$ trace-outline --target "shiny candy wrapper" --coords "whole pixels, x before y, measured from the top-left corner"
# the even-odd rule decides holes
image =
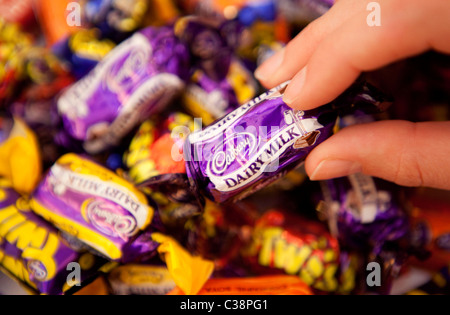
[[[184,234],[183,227],[187,220],[202,213],[204,208],[204,199],[195,195],[195,193],[190,185],[186,174],[163,174],[165,175],[155,176],[137,186],[154,200],[158,207],[158,212],[162,222],[171,235],[175,235]]]
[[[335,292],[339,290],[352,288],[351,284],[354,279],[353,269],[348,269],[348,273],[339,274],[340,260],[340,251],[338,240],[330,235],[324,225],[318,222],[309,220],[297,215],[283,211],[275,210],[268,210],[257,222],[252,233],[251,241],[242,253],[243,258],[249,266],[250,270],[257,274],[281,274],[296,275],[312,288],[324,292]]]
[[[174,35],[171,27],[154,28],[150,27],[135,34],[116,48],[105,58],[86,76],[64,92],[57,102],[58,109],[63,120],[65,129],[72,138],[83,143],[85,150],[92,154],[100,152],[110,147],[117,146],[124,137],[135,127],[153,114],[160,112],[182,89],[188,76],[189,60],[189,54],[186,48]]]
[[[248,27],[258,21],[266,22],[270,22],[275,20],[277,15],[276,6],[276,0],[262,0],[258,1],[247,1],[243,7],[239,11],[237,18],[239,22]]]
[[[19,26],[15,24],[6,22],[0,17],[0,105],[4,105],[7,104],[8,99],[12,97],[19,82],[24,79],[24,61],[26,53],[31,47],[32,41],[33,41],[31,37],[20,30]]]
[[[350,88],[334,101],[321,107],[307,111],[294,110],[282,101],[283,93],[288,83],[271,90],[252,100],[203,130],[189,135],[185,143],[184,151],[188,175],[193,185],[203,195],[217,202],[234,201],[241,199],[280,178],[303,162],[311,150],[331,136],[338,114],[354,108],[365,108],[378,111],[388,105],[385,97],[369,85],[359,82]]]
[[[41,159],[40,146],[34,132],[19,118],[8,116],[0,117],[0,176],[9,180],[12,184],[12,186],[17,192],[29,194],[34,190],[40,180],[42,169],[42,163]]]
[[[193,295],[198,293],[210,277],[214,269],[214,263],[210,261],[206,260],[199,256],[194,256],[187,251],[177,242],[170,237],[163,235],[159,233],[155,233],[152,237],[153,240],[159,243],[158,252],[165,263],[177,287],[179,287],[186,295]]]
[[[301,280],[298,277],[285,275],[280,275],[276,276],[263,276],[251,278],[216,278],[210,279],[198,293],[198,295],[271,295],[311,295],[313,294],[310,288]],[[169,295],[183,295],[183,292],[178,288],[176,288],[170,292]],[[255,310],[257,306],[255,303]]]
[[[33,211],[54,224],[60,229],[111,260],[122,261],[132,260],[155,252],[158,244],[152,241],[150,235],[147,235],[154,216],[154,209],[149,205],[146,197],[129,183],[112,172],[89,160],[73,154],[67,154],[59,159],[51,168],[48,173],[34,193],[31,205]]]
[[[201,69],[211,80],[219,82],[223,80],[228,74],[230,65],[233,58],[233,53],[239,44],[239,35],[242,30],[241,26],[237,23],[230,21],[221,22],[221,21],[200,18],[195,16],[188,16],[178,19],[174,26],[174,31],[177,37],[188,46],[191,57],[192,67]]]
[[[197,0],[186,0],[179,2],[186,13],[194,15],[203,17],[214,18],[219,18],[223,19],[226,18],[231,19],[235,18],[239,8],[244,4],[245,0],[216,1],[216,0],[203,1]]]
[[[129,149],[124,156],[124,163],[127,168],[127,176],[138,185],[146,182],[145,193],[150,196],[156,202],[161,219],[165,226],[172,226],[200,213],[202,206],[192,194],[186,175],[186,169],[183,157],[183,144],[188,134],[201,128],[192,117],[180,112],[170,113],[166,120],[156,115],[142,124],[131,142]],[[177,183],[178,185],[171,185]]]
[[[128,150],[124,155],[124,164],[129,169],[128,173],[131,179],[137,184],[159,175],[175,173],[185,173],[186,171],[182,153],[184,141],[188,135],[195,130],[199,130],[201,126],[197,124],[193,117],[180,112],[174,112],[164,119],[159,116],[154,116],[143,123],[138,130],[131,142]]]
[[[55,106],[54,98],[59,93],[59,89],[70,85],[74,81],[70,78],[66,77],[62,77],[48,85],[32,85],[23,91],[19,97],[14,102],[10,104],[8,109],[11,114],[21,119],[34,133],[37,139],[38,144],[37,149],[40,149],[43,167],[45,169],[51,166],[64,152],[64,148],[55,143],[55,138],[59,133],[61,121]],[[26,169],[22,164],[20,169]],[[27,181],[29,182],[29,173]],[[18,188],[19,192],[23,190]]]
[[[345,177],[321,182],[322,190],[326,208],[320,207],[328,221],[330,229],[335,236],[347,247],[354,250],[365,251],[369,250],[371,254],[377,256],[383,251],[384,246],[391,242],[398,242],[407,236],[409,228],[409,218],[400,198],[401,189],[394,184],[359,173]]]
[[[450,295],[450,267],[446,266],[437,271],[433,273],[429,273],[429,280],[421,285],[416,287],[408,292],[404,293],[407,295]],[[421,269],[417,269],[422,273],[426,273],[428,271]],[[412,278],[413,282],[416,279]],[[418,272],[413,269],[416,273]],[[425,276],[422,277],[425,278]]]
[[[135,31],[142,27],[149,8],[149,0],[82,0],[80,2],[82,9],[82,17],[84,24],[100,29],[103,37],[111,38],[118,42],[122,41]]]
[[[106,257],[111,260],[123,263],[146,261],[158,255],[163,259],[175,282],[179,286],[188,294],[196,293],[209,277],[213,270],[213,263],[192,255],[183,248],[172,238],[158,232],[163,229],[156,212],[148,203],[148,199],[130,183],[112,172],[85,158],[72,154],[67,154],[58,160],[36,190],[31,201],[32,210],[64,232],[73,244],[89,250],[98,255]]]
[[[25,77],[16,96],[13,101],[8,102],[7,108],[8,112],[24,121],[34,133],[37,137],[45,169],[51,165],[61,154],[62,148],[55,143],[54,138],[58,134],[61,122],[55,104],[56,97],[66,88],[72,84],[75,80],[66,68],[64,63],[62,62],[48,50],[34,46],[27,51],[23,67],[27,69],[24,73]]]
[[[100,37],[99,30],[95,29],[80,29],[69,36],[64,40],[59,42],[52,47],[52,51],[61,59],[67,61],[70,66],[71,73],[78,79],[80,79],[91,71],[116,45],[114,42],[108,39],[101,39]]]
[[[118,295],[164,295],[173,290],[176,285],[169,271],[165,266],[139,264],[130,264],[126,265],[120,266],[111,271],[108,276],[107,280],[112,289],[113,294]]]
[[[276,0],[260,0],[256,1],[240,0],[221,1],[219,0],[204,1],[198,0],[187,0],[182,3],[186,11],[193,14],[205,17],[220,19],[237,20],[244,25],[249,26],[258,21],[273,21],[276,16]]]
[[[230,64],[227,76],[222,81],[216,81],[207,76],[205,72],[199,69],[195,71],[183,94],[183,104],[187,111],[195,117],[201,118],[204,125],[208,125],[236,109],[239,105],[248,101],[255,96],[257,89],[257,85],[251,74],[239,60],[233,59]]]
[[[1,199],[0,204],[0,267],[29,287],[33,293],[57,295],[65,293],[75,285],[80,285],[76,281],[69,285],[67,281],[71,279],[70,274],[74,269],[70,266],[79,265],[80,273],[78,280],[82,282],[98,275],[98,271],[107,261],[83,250],[73,248],[60,234],[54,227],[31,211],[26,200],[20,197],[5,181],[1,179],[0,188]]]
[[[411,245],[415,250],[414,255],[417,257],[412,257],[410,263],[421,268],[431,270],[436,272],[449,265],[450,257],[450,209],[448,195],[447,191],[435,191],[430,189],[416,192],[410,198],[413,208],[411,216],[410,241]]]
[[[363,266],[376,261],[381,267],[382,286],[374,288],[370,287],[360,289],[366,291],[387,294],[391,290],[392,282],[397,276],[409,255],[408,239],[410,226],[408,214],[405,207],[405,202],[402,197],[402,190],[394,184],[359,173],[345,177],[321,182],[323,195],[325,202],[319,209],[328,221],[329,226],[334,236],[338,238],[341,246],[341,250],[360,255],[362,261],[366,261]]]
[[[220,22],[213,20],[190,16],[179,19],[174,26],[176,35],[189,47],[193,65],[193,73],[183,96],[183,102],[187,110],[196,117],[201,117],[206,125],[224,116],[255,96],[257,85],[251,74],[240,61],[236,58],[235,53],[239,40],[240,26],[233,22]]]
[[[99,295],[105,296],[110,294],[110,290],[108,286],[106,281],[103,276],[101,276],[97,278],[97,279],[83,287],[79,290],[74,293],[73,295],[79,295],[90,296],[94,295],[97,296],[101,296]]]
[[[145,17],[144,24],[150,26],[157,26],[168,25],[173,22],[180,17],[182,13],[178,5],[178,0],[150,0],[148,2],[149,8]]]
[[[207,200],[205,204],[204,211],[201,215],[193,218],[185,225],[185,229],[188,229],[187,246],[191,251],[200,254],[201,256],[215,261],[215,272],[218,273],[225,271],[237,256],[248,238],[247,232],[254,224],[259,215],[255,205],[247,201],[243,201],[232,204],[218,204]]]
[[[65,67],[49,50],[36,44],[33,37],[29,34],[24,32],[15,24],[6,23],[0,19],[0,104],[4,105],[8,105],[17,98],[38,99],[47,98],[53,96],[70,83],[72,79]]]

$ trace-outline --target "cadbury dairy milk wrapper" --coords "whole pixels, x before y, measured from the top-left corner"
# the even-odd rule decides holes
[[[236,201],[273,182],[303,162],[312,149],[331,136],[338,114],[353,108],[381,109],[387,105],[385,97],[368,84],[358,82],[350,88],[334,101],[321,107],[307,111],[293,110],[281,100],[288,82],[265,93],[242,106],[203,130],[190,135],[185,142],[184,154],[187,165],[187,172],[192,184],[205,196],[217,202]]]
[[[85,158],[72,154],[67,154],[59,159],[51,168],[36,190],[31,201],[31,206],[33,211],[52,223],[61,230],[100,254],[112,260],[125,262],[134,260],[154,252],[158,244],[152,241],[149,229],[154,220],[155,210],[149,205],[146,197],[130,183],[103,167]]]
[[[127,135],[134,127],[147,118],[163,109],[184,87],[184,81],[188,78],[189,60],[189,53],[187,49],[174,35],[172,28],[168,27],[157,28],[149,27],[135,34],[113,50],[86,76],[66,90],[57,102],[58,110],[62,117],[65,129],[71,137],[83,143],[86,151],[92,154],[100,152],[110,147],[118,145],[121,139]]]
[[[98,275],[98,270],[109,261],[93,255],[85,250],[72,247],[60,234],[57,229],[31,211],[27,201],[11,188],[11,185],[1,179],[0,186],[0,267],[29,288],[34,292],[42,294],[62,294],[68,290],[74,285],[79,285],[79,282],[68,283],[68,279],[73,281],[69,274],[78,266],[80,271],[78,280],[82,282],[87,279]]]
[[[186,294],[195,294],[200,289],[210,276],[214,268],[214,264],[197,256],[193,256],[188,252],[173,238],[158,232],[163,229],[158,216],[158,212],[148,205],[149,200],[130,183],[107,169],[87,159],[74,154],[67,154],[58,160],[37,189],[31,201],[32,210],[64,232],[74,244],[84,244],[86,248],[113,261],[125,263],[148,261],[158,255],[165,263],[177,286],[182,286]]]

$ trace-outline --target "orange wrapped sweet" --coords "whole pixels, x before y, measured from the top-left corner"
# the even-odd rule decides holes
[[[264,276],[252,278],[238,278],[212,279],[208,280],[201,290],[198,293],[198,295],[312,295],[311,289],[301,280],[297,277],[293,276],[282,275],[278,276]],[[183,295],[183,292],[178,288],[176,288],[170,292],[169,295]]]

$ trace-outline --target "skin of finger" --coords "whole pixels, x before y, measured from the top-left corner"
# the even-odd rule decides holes
[[[310,176],[322,160],[333,160],[354,161],[360,163],[365,174],[375,176],[405,186],[424,186],[442,189],[450,189],[450,164],[448,160],[450,153],[450,122],[437,122],[415,123],[403,121],[383,121],[374,123],[352,126],[344,129],[321,144],[310,153],[305,163],[305,169]]]
[[[428,5],[428,16],[433,17],[423,22],[429,25],[425,26],[428,29],[432,29],[439,30],[429,34],[430,38],[430,45],[436,50],[440,52],[450,54],[450,12],[450,1],[442,0],[431,0]]]
[[[303,88],[299,89],[295,84],[295,78],[286,91],[285,95],[287,99],[296,100],[289,106],[305,110],[317,107],[333,100],[352,84],[361,72],[373,70],[398,60],[418,54],[431,48],[429,41],[429,35],[433,30],[426,29],[419,23],[421,15],[416,10],[411,9],[402,14],[390,14],[389,11],[396,11],[396,7],[389,4],[385,8],[381,27],[369,27],[366,22],[367,15],[364,14],[347,22],[322,41],[307,64],[308,69]]]
[[[284,54],[284,58],[279,70],[260,82],[267,88],[271,88],[291,79],[297,72],[301,70],[323,38],[348,20],[359,13],[359,11],[363,11],[365,7],[359,5],[361,2],[357,0],[342,0],[337,3],[325,14],[311,23],[292,40],[288,43],[283,52],[279,52],[276,54]],[[271,57],[260,68],[264,67],[268,64],[272,62],[275,57]]]

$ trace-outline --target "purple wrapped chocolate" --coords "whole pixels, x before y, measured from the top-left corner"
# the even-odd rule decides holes
[[[302,163],[310,151],[332,135],[338,113],[354,107],[365,106],[380,109],[384,104],[385,98],[373,88],[364,83],[357,83],[331,103],[316,109],[305,111],[293,110],[281,100],[288,82],[278,87],[265,93],[242,106],[202,131],[191,134],[185,143],[184,152],[187,165],[187,172],[192,184],[205,196],[217,202],[236,201],[271,183]]]
[[[87,279],[96,276],[100,267],[108,262],[83,250],[73,248],[60,236],[58,230],[29,210],[27,201],[1,180],[0,185],[1,200],[0,205],[0,266],[10,274],[37,293],[55,295],[64,293],[75,285],[80,285],[70,275],[76,266],[81,267],[78,281],[82,282]]]
[[[249,101],[256,95],[257,85],[251,74],[238,59],[233,59],[229,67],[227,76],[222,81],[216,81],[210,78],[206,73],[199,69],[195,71],[183,94],[183,104],[187,111],[194,116],[202,119],[203,124],[208,125],[219,119],[238,108],[239,105]]]
[[[370,248],[373,255],[379,255],[387,242],[394,242],[403,238],[407,233],[409,228],[408,217],[401,204],[400,197],[400,189],[394,184],[360,173],[336,179],[321,182],[322,192],[326,207],[326,215],[331,231],[347,247],[356,250],[366,250]]]
[[[189,53],[186,47],[175,36],[172,28],[168,27],[157,28],[149,27],[135,34],[112,51],[85,77],[66,90],[57,102],[59,112],[62,117],[65,129],[71,137],[82,142],[86,151],[93,154],[117,145],[137,125],[151,115],[161,111],[183,89],[185,80],[189,78]]]
[[[33,211],[52,223],[58,228],[95,251],[97,253],[115,261],[127,262],[139,259],[147,259],[154,254],[158,244],[151,240],[152,228],[160,228],[154,216],[155,211],[148,203],[147,198],[131,184],[105,168],[89,160],[73,154],[67,154],[59,159],[50,170],[35,192],[31,201],[31,206]]]
[[[375,291],[382,294],[388,294],[391,288],[391,284],[408,257],[408,251],[406,239],[409,234],[409,218],[406,211],[403,207],[401,189],[394,184],[359,173],[345,177],[321,182],[322,192],[322,199],[325,201],[319,209],[328,221],[331,232],[338,239],[343,251],[358,253],[365,262],[363,266],[375,262],[382,266],[382,286],[375,288],[365,288],[366,291]]]
[[[189,48],[193,66],[193,74],[184,94],[183,100],[186,108],[193,116],[202,118],[207,125],[236,109],[239,105],[248,101],[256,95],[257,84],[252,75],[240,61],[236,58],[235,53],[239,40],[239,36],[242,31],[242,27],[234,21],[213,20],[194,16],[187,16],[179,19],[175,25],[175,30],[177,37],[186,44]]]
[[[176,35],[180,40],[188,46],[192,61],[193,66],[202,70],[212,80],[219,82],[226,78],[233,58],[234,50],[238,47],[240,34],[243,30],[239,24],[233,21],[227,21],[223,22],[216,19],[207,19],[195,16],[188,16],[179,19],[174,27]]]
[[[219,118],[224,116],[238,107],[238,101],[235,93],[232,87],[228,81],[224,79],[223,81],[217,82],[211,79],[201,71],[197,71],[195,75],[193,76],[192,81],[187,87],[185,92],[183,95],[183,101],[184,105],[190,113],[196,117],[200,117],[204,122],[207,125]]]

